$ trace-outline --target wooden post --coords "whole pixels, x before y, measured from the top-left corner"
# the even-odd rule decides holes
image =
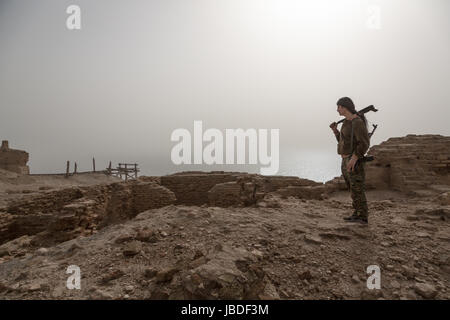
[[[111,175],[112,171],[112,164],[110,160],[108,170],[109,175]]]
[[[128,171],[127,164],[125,164],[125,181],[127,181],[128,175]]]
[[[137,165],[135,162],[134,167],[135,175],[135,179],[139,178],[138,177]]]
[[[67,161],[66,168],[66,177],[68,177],[69,176],[70,162],[71,161]]]
[[[119,176],[121,180],[122,178],[122,170],[121,165],[123,164],[119,163]]]
[[[96,172],[95,165],[95,158],[93,158],[93,172]]]
[[[74,166],[74,174],[78,173],[77,172],[77,164],[75,161]]]

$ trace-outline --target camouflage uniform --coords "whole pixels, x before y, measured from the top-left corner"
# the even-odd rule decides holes
[[[344,122],[340,132],[335,135],[338,142],[338,154],[343,155],[350,155],[355,154],[358,158],[362,158],[367,151],[370,145],[370,140],[367,128],[364,122],[359,118],[352,120],[344,120]],[[358,161],[353,172],[347,172],[347,165],[351,157],[347,157],[342,159],[341,167],[342,175],[344,176],[347,186],[351,193],[352,203],[353,201],[354,214],[364,218],[368,218],[368,208],[365,193],[365,173],[364,169],[365,163],[361,161]],[[353,132],[353,140],[352,137],[352,130]]]
[[[365,174],[364,167],[365,163],[360,161],[356,164],[354,171],[348,172],[347,169],[347,165],[350,159],[350,157],[342,159],[341,168],[342,173],[347,185],[347,186],[351,193],[352,203],[354,210],[354,215],[358,215],[364,218],[368,218],[368,209],[367,202],[365,194]]]

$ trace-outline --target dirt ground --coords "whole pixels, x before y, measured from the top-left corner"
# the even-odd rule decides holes
[[[432,197],[413,197],[390,191],[371,191],[367,194],[369,202],[369,225],[345,222],[343,218],[351,213],[351,204],[348,192],[334,193],[325,200],[312,200],[269,198],[252,207],[230,208],[172,205],[143,212],[130,221],[109,226],[88,237],[80,237],[49,248],[41,248],[12,259],[0,258],[0,299],[262,299],[450,299],[450,207],[437,204]],[[367,268],[374,265],[380,268],[381,289],[368,290],[367,285]],[[81,276],[80,289],[68,289],[66,285],[71,274],[65,273],[71,264],[80,268]],[[15,240],[15,245],[27,247],[27,236]],[[39,181],[43,186],[47,181]]]

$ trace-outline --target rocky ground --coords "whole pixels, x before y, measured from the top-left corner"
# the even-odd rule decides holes
[[[430,196],[413,197],[390,191],[369,191],[368,195],[370,212],[369,225],[344,222],[342,218],[351,213],[349,194],[345,192],[334,192],[324,200],[304,200],[291,197],[284,199],[271,195],[251,207],[224,208],[204,205],[200,206],[172,205],[146,211],[123,223],[107,226],[91,236],[82,236],[52,247],[35,249],[30,247],[30,237],[24,236],[0,246],[0,299],[320,299],[450,299],[450,206]],[[366,284],[368,265],[378,265],[381,270],[381,290],[368,290]],[[81,271],[81,289],[67,290],[66,283],[69,276],[66,272],[69,265],[79,266]]]

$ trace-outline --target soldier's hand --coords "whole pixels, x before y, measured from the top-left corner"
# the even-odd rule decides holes
[[[335,132],[337,131],[337,124],[338,123],[334,122],[330,124],[330,127],[334,133]]]
[[[357,162],[357,159],[356,159],[352,157],[347,164],[347,172],[354,172],[355,170],[355,166]]]

